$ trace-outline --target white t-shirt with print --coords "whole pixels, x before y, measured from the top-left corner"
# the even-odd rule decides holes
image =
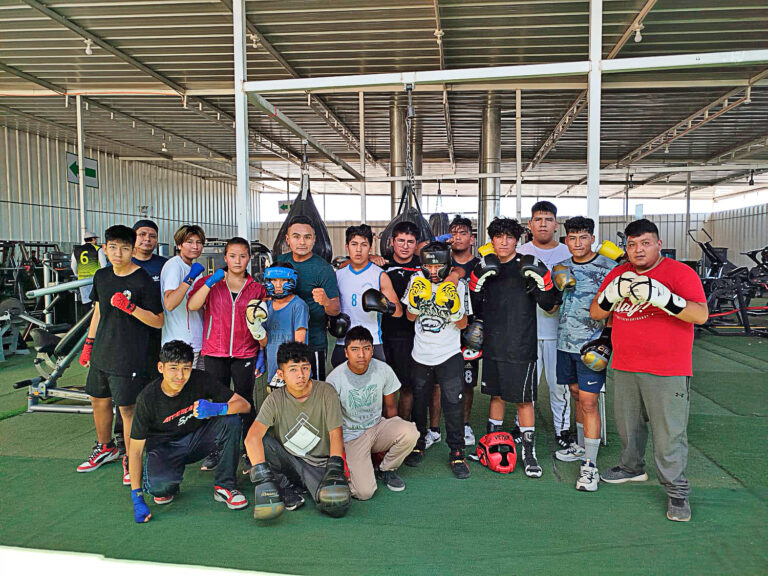
[[[571,253],[565,244],[559,243],[556,247],[549,249],[538,248],[532,241],[518,247],[516,252],[523,255],[527,254],[535,256],[545,264],[551,272],[553,266],[571,257]],[[559,314],[557,311],[553,314],[548,314],[537,305],[537,336],[539,340],[556,340],[557,336],[559,321]]]
[[[186,264],[181,257],[177,255],[167,261],[163,267],[160,276],[161,295],[163,300],[164,321],[162,329],[162,344],[175,340],[180,340],[190,344],[195,352],[199,352],[202,348],[203,338],[203,315],[202,310],[194,311],[188,311],[187,306],[188,292],[174,310],[170,311],[165,307],[164,295],[166,291],[175,290],[182,283],[185,276],[189,273],[191,266]]]

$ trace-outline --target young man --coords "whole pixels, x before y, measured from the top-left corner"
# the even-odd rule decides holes
[[[136,241],[134,253],[132,261],[146,270],[159,290],[160,288],[160,277],[162,268],[168,259],[155,253],[158,242],[158,226],[153,220],[143,219],[138,221],[134,224],[133,228],[136,233]]]
[[[103,249],[97,245],[98,236],[90,231],[85,231],[83,237],[84,244],[75,247],[72,254],[70,267],[78,280],[80,280],[93,277],[97,270],[107,265],[107,259]],[[86,285],[79,288],[83,310],[90,309],[92,302],[90,295],[92,289],[92,285]]]
[[[161,376],[148,385],[138,396],[131,433],[129,456],[134,517],[137,523],[147,522],[152,518],[143,496],[143,491],[153,496],[155,503],[161,505],[171,503],[179,491],[186,465],[202,459],[216,447],[222,453],[215,473],[214,500],[225,503],[229,509],[242,509],[248,505],[247,498],[236,489],[236,470],[238,461],[241,424],[238,414],[247,413],[250,409],[249,402],[202,371],[193,369],[194,354],[191,345],[176,339],[165,344],[161,351],[157,368]],[[146,463],[142,462],[146,447]]]
[[[257,485],[257,506],[260,499],[260,487],[274,475],[279,486],[281,500],[286,510],[294,510],[303,505],[302,486],[307,489],[320,511],[334,517],[345,516],[350,504],[350,489],[344,472],[342,418],[338,395],[329,383],[310,378],[312,353],[306,345],[298,342],[289,342],[281,345],[277,352],[278,375],[286,384],[268,395],[246,437],[245,444],[249,459],[252,464],[251,478]],[[273,434],[265,434],[273,427]],[[267,500],[263,506],[271,506]]]
[[[615,418],[622,443],[619,465],[603,472],[602,481],[613,483],[648,480],[643,465],[649,424],[653,434],[654,456],[658,478],[668,496],[667,518],[674,521],[690,521],[689,483],[685,475],[687,460],[687,425],[689,410],[689,380],[692,375],[693,324],[703,324],[708,318],[706,299],[700,279],[690,267],[661,255],[662,244],[656,225],[645,218],[630,223],[626,228],[628,262],[617,266],[607,275],[591,305],[590,314],[596,320],[603,320],[612,314],[613,375]]]
[[[162,269],[160,276],[160,285],[162,293],[164,313],[164,322],[162,332],[162,345],[174,340],[180,340],[192,346],[194,353],[193,367],[203,369],[201,352],[203,339],[203,315],[201,310],[190,311],[187,307],[188,293],[195,281],[204,271],[204,266],[194,261],[199,258],[206,241],[204,230],[197,225],[183,225],[174,233],[174,241],[178,254],[170,259]]]
[[[423,460],[426,447],[427,421],[427,411],[435,384],[440,385],[442,407],[446,424],[447,441],[450,451],[448,460],[456,478],[463,479],[470,477],[470,471],[465,459],[464,448],[465,444],[462,424],[463,360],[460,342],[460,331],[467,326],[467,314],[472,314],[471,305],[465,297],[466,283],[460,280],[457,286],[446,280],[451,268],[450,248],[443,242],[431,242],[421,250],[422,270],[411,277],[407,291],[402,300],[407,306],[407,318],[415,323],[415,336],[412,357],[414,362],[412,372],[414,391],[413,417],[420,434],[416,447],[406,460],[408,466],[419,466]]]
[[[411,356],[414,338],[414,324],[404,316],[394,317],[390,315],[383,315],[381,319],[381,338],[387,364],[392,368],[401,385],[398,404],[398,415],[405,420],[410,420],[413,400],[413,391],[411,379],[412,360]],[[393,255],[391,261],[385,264],[383,268],[390,280],[398,300],[404,297],[411,276],[422,269],[419,258],[415,253],[417,244],[418,230],[414,222],[402,221],[395,225],[392,232]]]
[[[352,495],[360,500],[369,500],[377,490],[377,477],[391,490],[397,492],[405,490],[405,483],[396,471],[415,446],[419,436],[415,425],[396,416],[397,410],[395,393],[401,386],[393,370],[385,363],[373,357],[373,336],[364,326],[354,326],[347,333],[345,340],[346,362],[334,369],[328,377],[328,381],[338,393],[342,408],[344,444],[350,476],[350,487]],[[370,454],[387,452],[378,467],[374,469]]]
[[[568,387],[559,385],[556,377],[558,313],[549,314],[537,308],[538,352],[537,368],[539,376],[543,375],[549,389],[556,443],[562,448],[567,448],[572,442],[570,435],[570,396]],[[557,212],[555,205],[547,201],[539,201],[532,206],[532,216],[528,223],[533,236],[532,241],[518,247],[517,252],[522,255],[528,254],[535,256],[550,270],[556,264],[571,257],[568,247],[558,241],[557,236],[558,225],[556,220]]]
[[[309,306],[309,345],[312,352],[312,376],[322,381],[325,377],[326,369],[327,339],[326,333],[327,317],[340,314],[339,292],[334,271],[330,264],[312,251],[315,241],[315,232],[308,217],[298,215],[292,219],[287,231],[285,240],[292,252],[279,255],[276,262],[291,262],[299,277],[296,292]]]
[[[592,319],[589,314],[589,307],[605,277],[615,265],[614,261],[596,253],[591,249],[594,242],[594,220],[582,217],[575,217],[565,221],[566,243],[572,257],[554,266],[553,280],[557,289],[561,291],[563,302],[559,310],[559,319],[557,349],[557,369],[558,385],[569,387],[577,424],[577,440],[573,439],[569,447],[558,450],[555,455],[561,461],[583,461],[575,489],[582,491],[594,491],[598,489],[599,476],[597,464],[601,425],[598,403],[599,395],[605,383],[605,369],[595,371],[586,366],[582,359],[582,348],[601,334],[604,323]]]
[[[380,315],[402,316],[402,309],[389,277],[380,267],[372,263],[369,257],[374,235],[369,225],[362,224],[358,226],[351,226],[346,229],[346,247],[349,257],[349,265],[337,270],[336,277],[340,295],[341,312],[349,317],[351,326],[364,326],[374,335],[374,357],[382,361],[386,360],[381,340]],[[332,354],[331,362],[334,369],[345,361],[344,337],[338,339]],[[368,293],[367,298],[371,298],[371,289],[381,303],[381,307],[365,299],[364,294]]]
[[[123,419],[126,447],[130,447],[129,440],[136,398],[151,377],[148,371],[149,342],[152,330],[161,328],[163,323],[162,307],[157,290],[148,274],[131,260],[135,242],[135,232],[126,226],[115,225],[105,231],[106,253],[111,266],[98,270],[94,276],[92,295],[94,302],[94,310],[87,336],[79,361],[81,365],[90,367],[86,383],[86,391],[91,398],[97,437],[97,443],[88,459],[77,467],[77,472],[90,472],[109,462],[118,458],[118,450],[111,438],[112,422],[112,401],[118,407]],[[127,457],[123,457],[123,484],[130,485]]]
[[[535,479],[543,475],[535,453],[535,422],[534,403],[537,398],[537,373],[536,310],[537,306],[551,313],[559,303],[559,292],[553,288],[548,269],[534,256],[516,254],[517,243],[523,232],[522,226],[515,220],[507,218],[495,218],[487,228],[498,263],[492,275],[487,269],[486,257],[473,270],[473,285],[482,290],[484,319],[482,392],[491,396],[487,429],[488,433],[502,430],[506,402],[516,403],[522,446],[522,461],[526,475]]]

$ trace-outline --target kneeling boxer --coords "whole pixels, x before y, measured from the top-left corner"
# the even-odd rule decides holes
[[[184,342],[175,339],[162,347],[157,367],[162,376],[146,386],[137,399],[128,449],[135,522],[140,523],[150,521],[151,515],[143,497],[141,483],[144,478],[143,490],[152,495],[156,504],[169,504],[178,493],[186,465],[203,459],[217,446],[221,452],[221,459],[215,470],[214,500],[225,503],[231,509],[242,509],[248,505],[247,498],[236,489],[236,470],[238,462],[241,420],[237,415],[250,412],[250,404],[242,397],[235,393],[205,372],[192,368],[194,357],[193,347]],[[146,462],[141,458],[146,447]]]
[[[268,513],[260,516],[259,510],[273,511],[278,504],[271,489],[272,477],[276,480],[285,509],[294,510],[305,504],[301,489],[306,489],[315,501],[319,510],[333,517],[343,517],[349,508],[351,496],[344,470],[341,406],[336,391],[326,382],[310,379],[311,355],[307,345],[297,342],[282,343],[277,352],[277,375],[285,382],[285,386],[274,390],[265,400],[244,442],[251,464],[251,478],[256,485],[254,516],[258,518],[274,517]],[[274,435],[266,435],[269,428],[274,428]]]

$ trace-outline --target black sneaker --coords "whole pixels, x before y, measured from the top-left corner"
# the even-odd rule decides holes
[[[556,435],[555,441],[558,446],[562,449],[568,449],[574,441],[572,436],[569,430],[562,430],[560,435]]]
[[[305,504],[305,500],[300,489],[297,489],[293,484],[289,484],[282,488],[282,494],[285,507],[286,510],[293,511],[299,508]]]
[[[424,459],[425,454],[424,450],[416,448],[406,457],[404,463],[408,466],[413,467],[417,467],[421,465]]]
[[[672,521],[687,522],[691,520],[691,511],[689,501],[687,498],[670,498],[668,500],[667,518]]]
[[[245,475],[249,475],[252,466],[248,456],[247,453],[243,453],[241,460],[242,462],[242,474]]]
[[[392,491],[399,492],[404,491],[406,487],[405,483],[401,477],[397,474],[395,470],[383,470],[377,469],[376,474],[377,478],[386,484],[387,488]]]
[[[502,425],[496,425],[489,421],[487,421],[486,426],[486,431],[488,434],[502,431]]]
[[[221,455],[219,450],[215,450],[207,456],[202,461],[200,469],[203,471],[211,471],[215,469],[219,462]]]
[[[470,477],[471,473],[468,465],[467,465],[465,456],[463,451],[459,450],[455,450],[450,453],[449,460],[452,471],[454,475],[457,479],[465,479]]]
[[[522,434],[522,459],[526,476],[533,478],[541,478],[543,471],[537,460],[535,449],[535,436],[533,431],[529,430]]]
[[[126,448],[123,433],[119,432],[115,434],[114,442],[118,450],[119,455],[122,457],[126,455]]]
[[[512,428],[510,432],[513,437],[515,443],[517,444],[521,444],[523,436],[521,431],[518,425],[517,425],[513,428]]]

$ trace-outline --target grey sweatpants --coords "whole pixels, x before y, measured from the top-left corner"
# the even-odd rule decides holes
[[[633,473],[643,473],[645,466],[644,458],[648,435],[649,423],[653,438],[654,458],[658,478],[669,497],[687,498],[691,489],[685,474],[688,453],[687,426],[690,402],[689,389],[689,376],[659,376],[643,373],[636,373],[613,370],[613,383],[615,390],[614,405],[615,419],[623,447],[619,464],[624,469]]]

